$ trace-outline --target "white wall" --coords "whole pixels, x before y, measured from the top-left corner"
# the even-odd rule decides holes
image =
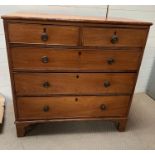
[[[45,12],[57,14],[70,14],[74,15],[93,16],[105,16],[106,12],[106,6],[0,6],[0,15],[3,15],[10,12],[24,11],[39,12]],[[155,22],[155,6],[110,6],[109,9],[109,18],[112,17],[119,17],[143,20],[148,21]],[[155,56],[155,51],[154,53],[155,46],[154,41],[155,43],[155,26],[152,26],[146,48],[145,52],[144,57],[140,71],[136,88],[136,92],[144,92],[146,89],[147,84]],[[4,94],[7,98],[7,99],[11,99],[11,95],[10,82],[8,67],[7,61],[6,50],[4,35],[2,20],[0,18],[0,93]]]

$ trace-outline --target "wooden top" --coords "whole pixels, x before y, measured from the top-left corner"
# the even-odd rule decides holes
[[[17,20],[37,20],[54,21],[60,21],[77,22],[83,22],[96,23],[113,24],[122,24],[139,25],[147,25],[149,26],[153,24],[150,22],[139,21],[135,20],[115,18],[110,18],[106,19],[105,17],[85,16],[81,16],[63,15],[53,14],[39,13],[17,12],[18,13],[13,13],[6,15],[4,15],[0,18],[4,19]]]

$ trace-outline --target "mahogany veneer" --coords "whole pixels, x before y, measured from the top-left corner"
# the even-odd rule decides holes
[[[94,120],[110,120],[116,122],[119,131],[124,131],[126,126],[129,111],[139,70],[146,42],[149,30],[152,23],[139,21],[116,19],[108,19],[93,17],[67,16],[61,15],[38,14],[27,13],[15,13],[3,16],[8,56],[12,87],[17,133],[19,137],[24,136],[27,130],[32,124],[56,121]]]

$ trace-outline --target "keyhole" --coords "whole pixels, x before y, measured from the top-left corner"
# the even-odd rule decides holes
[[[75,98],[76,103],[78,100],[78,98]]]
[[[80,57],[82,53],[81,52],[80,50],[78,53],[78,54]]]
[[[43,28],[43,32],[46,33],[46,28]]]
[[[116,31],[115,30],[114,35],[116,35]]]

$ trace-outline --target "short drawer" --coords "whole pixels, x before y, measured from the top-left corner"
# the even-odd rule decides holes
[[[33,95],[31,96],[39,95],[43,95],[45,96],[51,94],[106,94],[110,93],[114,94],[123,93],[132,93],[136,77],[136,74],[132,73],[95,73],[43,73],[15,73],[14,75],[16,94],[19,95]]]
[[[78,38],[79,30],[77,27],[71,26],[64,26],[46,25],[33,24],[19,23],[11,23],[8,25],[9,37],[9,42],[14,43],[20,43],[43,44],[62,45],[69,45],[73,46],[78,44]]]
[[[124,46],[133,47],[143,47],[145,46],[145,42],[147,35],[147,30],[145,29],[138,29],[120,28],[83,28],[83,45],[86,46],[107,46],[114,47],[116,46],[120,47]]]
[[[93,50],[87,49],[89,50],[61,49],[46,48],[18,47],[14,47],[16,48],[11,48],[11,52],[10,50],[12,56],[13,68],[17,70],[41,70],[58,71],[56,72],[63,71],[91,71],[95,72],[104,71],[110,72],[111,71],[135,71],[138,69],[139,65],[139,59],[142,53],[140,50]]]
[[[17,99],[18,115],[19,119],[22,120],[26,119],[27,120],[39,119],[43,119],[72,118],[78,118],[83,117],[81,118],[94,117],[114,117],[125,116],[127,112],[129,100],[129,96],[79,96],[75,96],[69,97],[65,96],[67,97],[20,97]]]

